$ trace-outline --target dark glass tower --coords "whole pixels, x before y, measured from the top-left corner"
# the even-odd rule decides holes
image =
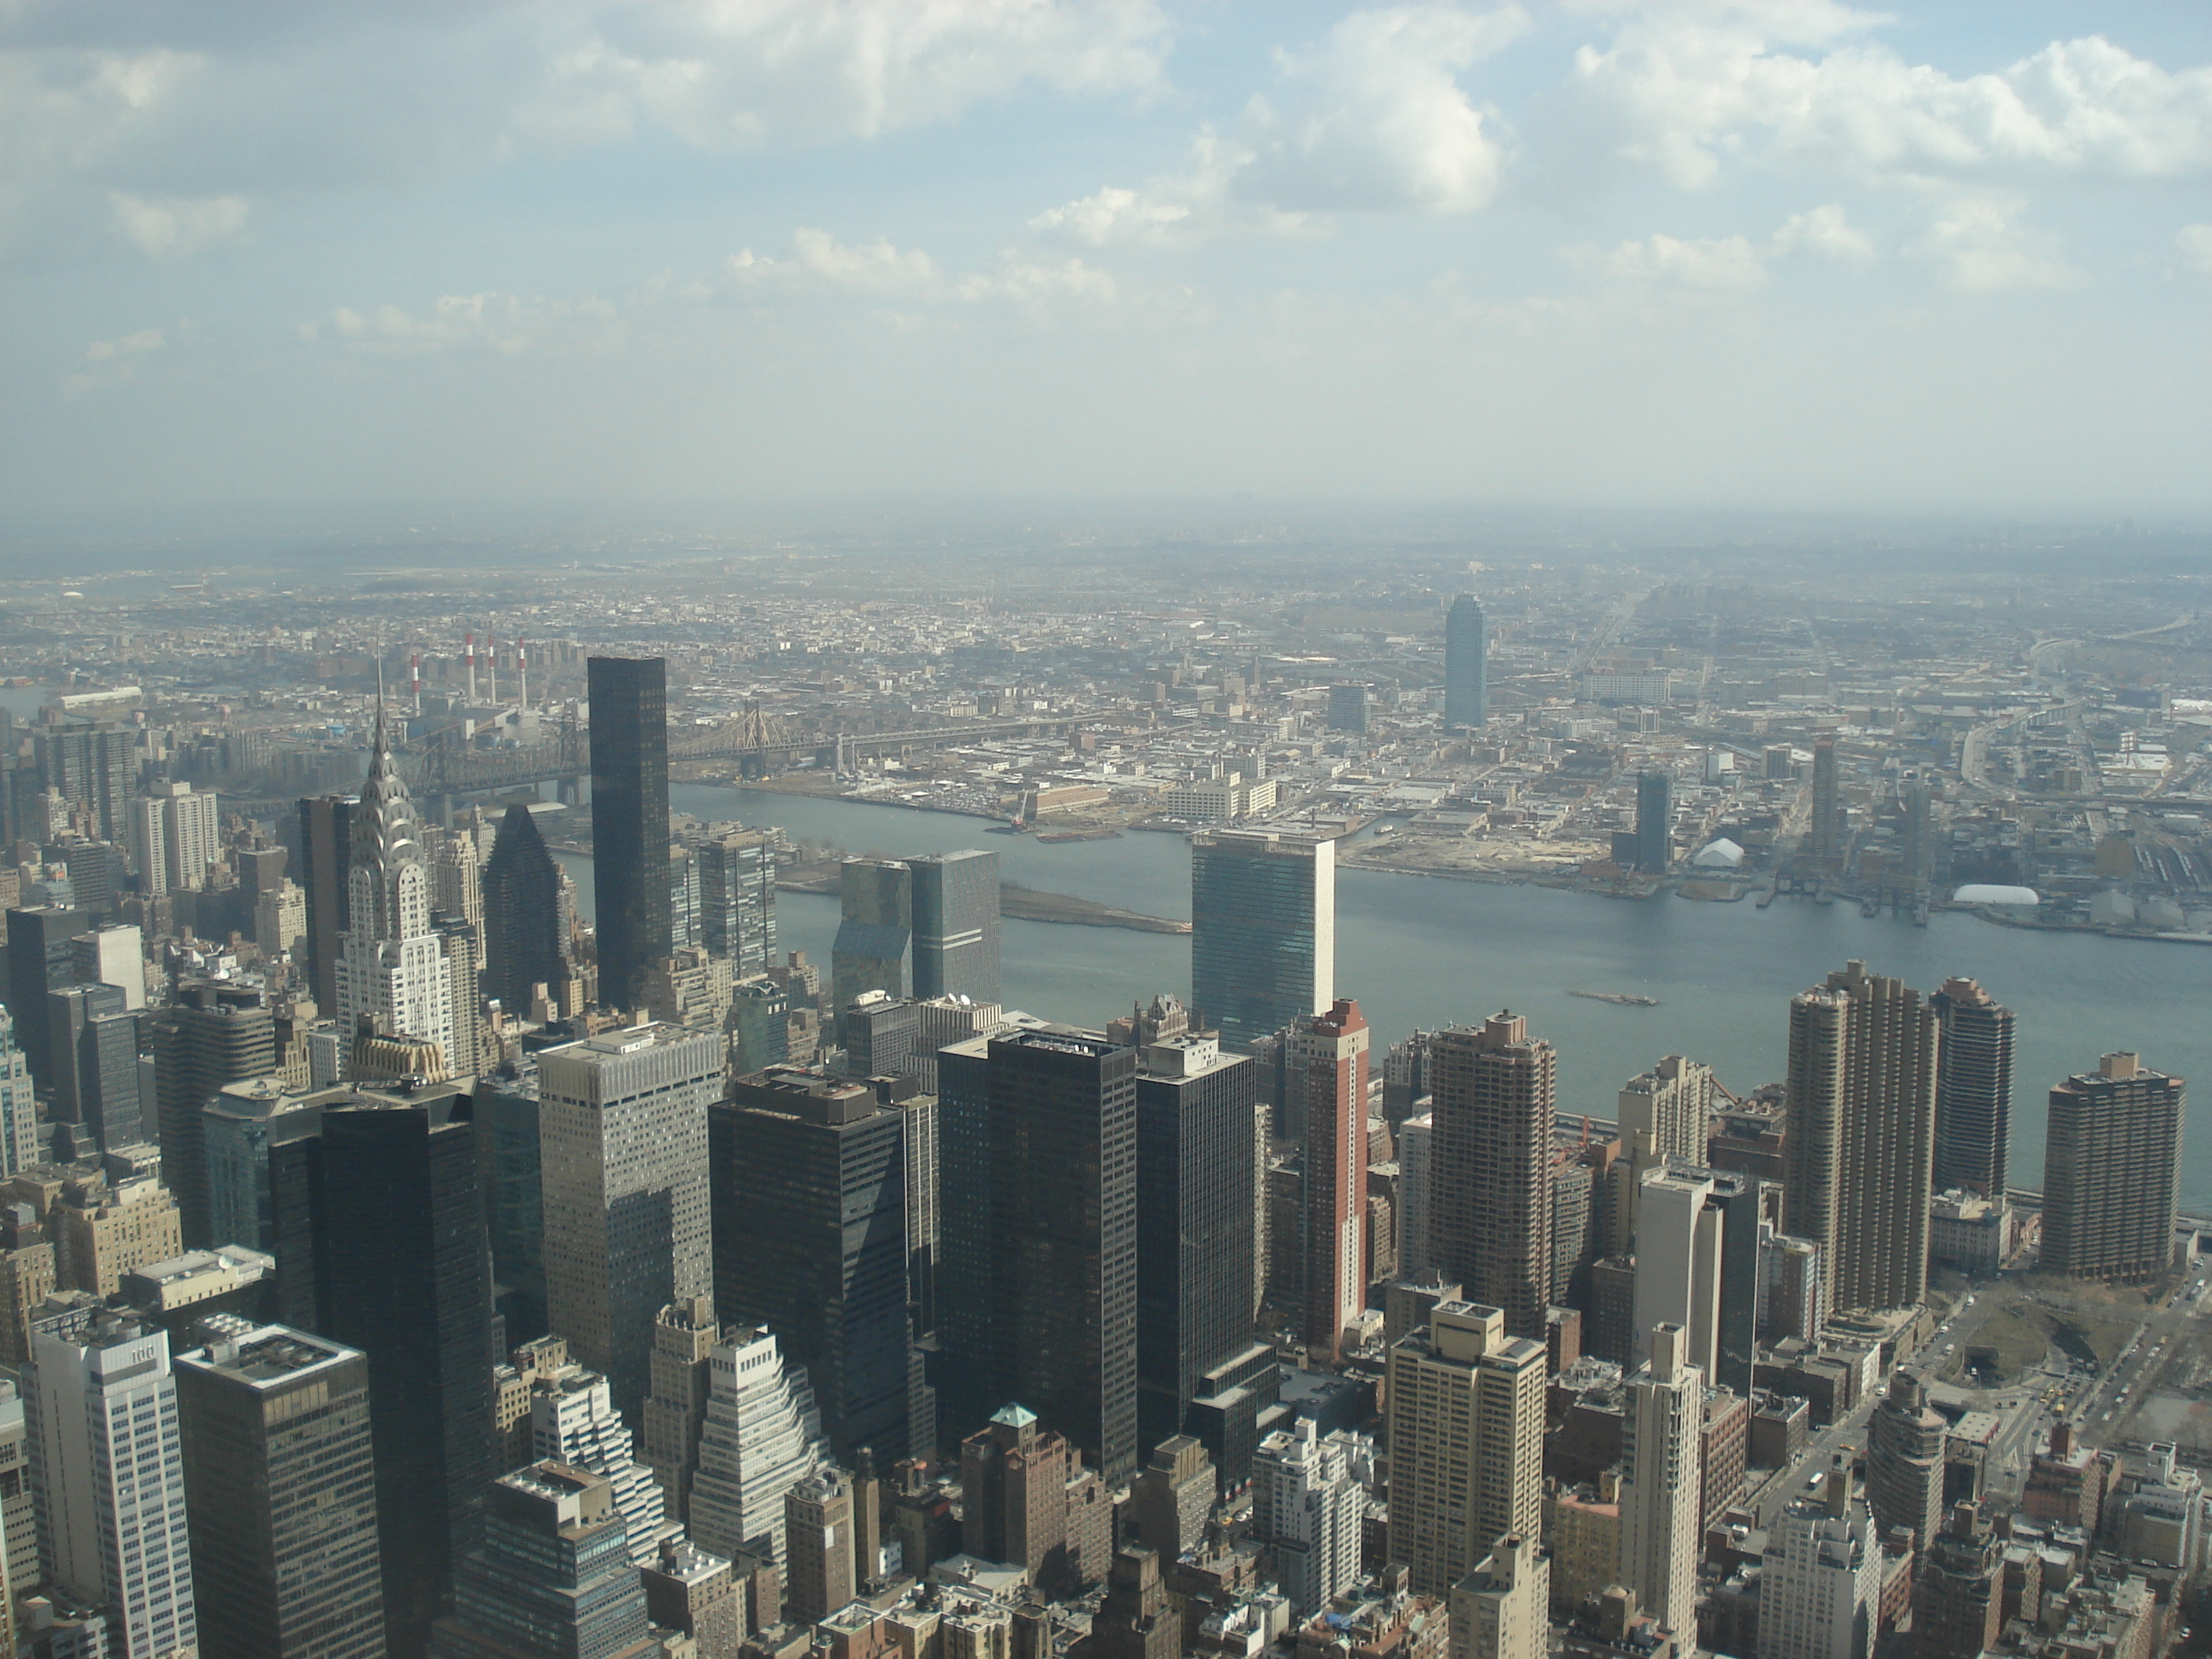
[[[908,865],[897,861],[849,858],[840,866],[841,921],[832,948],[832,988],[836,1016],[842,1024],[844,1011],[866,992],[874,989],[895,999],[908,996],[915,956],[913,875]]]
[[[1482,605],[1473,593],[1462,592],[1455,599],[1447,614],[1445,628],[1445,696],[1444,726],[1449,729],[1480,730],[1487,720],[1486,618]]]
[[[331,1014],[337,1010],[336,977],[341,937],[349,926],[349,870],[353,813],[360,803],[356,795],[332,795],[299,800],[300,842],[302,855],[300,884],[306,896],[310,981],[319,1008]]]
[[[548,1334],[538,1095],[535,1064],[526,1060],[524,1071],[510,1076],[507,1068],[478,1081],[473,1101],[479,1179],[482,1183],[496,1285],[495,1293],[509,1348]]]
[[[184,1245],[189,1249],[233,1242],[211,1237],[203,1109],[225,1085],[271,1074],[276,1063],[275,1022],[258,988],[189,981],[179,987],[176,1001],[149,1018],[151,1048],[155,1057],[158,1139],[163,1156],[162,1179],[178,1200]]]
[[[500,823],[492,854],[481,872],[485,953],[484,992],[510,1012],[527,1014],[534,984],[553,985],[568,976],[568,965],[562,948],[559,871],[527,805],[512,805]]]
[[[1191,1401],[1206,1393],[1206,1375],[1249,1346],[1253,1328],[1259,1064],[1248,1058],[1224,1055],[1212,1038],[1182,1036],[1145,1046],[1136,1080],[1139,1455],[1146,1457],[1160,1442],[1184,1431]]]
[[[381,1659],[386,1651],[380,1593],[367,1360],[358,1352],[302,1332],[273,1324],[223,1338],[174,1361],[193,1577],[202,1651],[246,1659],[276,1659],[310,1652],[332,1659]]]
[[[316,1233],[325,1267],[319,1310],[322,1333],[368,1355],[383,1599],[391,1659],[420,1659],[432,1621],[450,1607],[453,1564],[472,1540],[491,1469],[493,1347],[489,1257],[467,1096],[432,1093],[418,1100],[370,1096],[325,1109],[319,1143],[324,1179]]]
[[[1224,1045],[1237,1050],[1326,1009],[1333,1000],[1335,849],[1334,842],[1252,830],[1205,831],[1192,836],[1192,979],[1194,1008],[1218,1029]]]
[[[1997,1003],[1974,980],[1947,980],[1930,1000],[1941,1025],[1936,1119],[1933,1188],[1939,1192],[1963,1188],[1992,1199],[2002,1196],[2007,1184],[2014,1028],[2014,1012]]]
[[[1670,776],[1662,771],[1644,771],[1638,776],[1636,829],[1637,865],[1639,872],[1664,874],[1671,865],[1672,788]]]
[[[1008,1401],[1018,1401],[1087,1454],[1109,1488],[1126,1485],[1137,1471],[1136,1053],[1096,1033],[1050,1026],[955,1044],[939,1054],[941,1262],[938,1295],[945,1437],[964,1439]]]
[[[16,1018],[17,1038],[37,1085],[44,1091],[55,1087],[56,1069],[46,994],[78,981],[72,939],[96,926],[94,916],[75,908],[41,906],[7,911],[9,969],[9,1003]]]
[[[1000,857],[995,851],[966,850],[908,860],[912,875],[913,965],[911,995],[916,1000],[963,994],[977,1002],[997,1002],[1000,996]]]
[[[646,972],[672,951],[665,660],[592,657],[586,660],[592,720],[592,774],[599,1001],[611,1008],[634,1008],[643,1005]]]
[[[644,1584],[630,1559],[629,1529],[608,1478],[563,1462],[546,1461],[500,1479],[489,1490],[484,1541],[457,1564],[458,1597],[453,1615],[441,1620],[428,1649],[434,1659],[501,1659],[524,1654],[578,1656],[578,1659],[646,1659],[665,1650],[650,1632]]]
[[[772,1328],[789,1358],[809,1370],[824,1432],[843,1462],[865,1446],[884,1468],[908,1454],[909,1333],[904,1144],[906,1114],[881,1103],[867,1084],[781,1068],[740,1079],[708,1115],[716,1311],[719,1317]]]

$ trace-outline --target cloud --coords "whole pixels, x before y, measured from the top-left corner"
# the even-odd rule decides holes
[[[1112,275],[1073,257],[1058,264],[1037,263],[1007,253],[998,268],[963,277],[954,289],[961,300],[971,302],[999,301],[1009,302],[1033,313],[1059,301],[1089,306],[1111,305],[1119,296],[1119,288]]]
[[[1606,131],[1613,154],[1687,188],[1711,185],[1726,165],[1740,162],[1881,179],[1897,177],[2090,175],[2127,178],[2185,177],[2212,171],[2212,65],[2169,71],[2097,35],[2058,42],[1996,71],[1956,77],[1863,37],[1887,19],[1832,4],[1714,3],[1651,4],[1630,12],[1608,46],[1578,50],[1567,94],[1571,118]]]
[[[154,258],[182,258],[237,234],[245,225],[249,211],[247,202],[234,195],[198,199],[182,198],[149,199],[115,191],[111,195],[117,227],[125,237]]]
[[[1911,252],[1933,266],[1945,285],[1967,295],[2071,289],[2086,283],[2086,275],[2065,258],[2051,235],[2019,223],[2020,201],[2014,198],[1964,197],[1948,203]]]
[[[418,313],[389,302],[364,311],[339,306],[326,320],[301,324],[297,331],[303,343],[327,343],[346,351],[385,356],[420,356],[476,349],[508,357],[549,350],[605,352],[620,349],[625,336],[622,309],[592,295],[574,300],[491,291],[439,296]]]
[[[1416,3],[1352,11],[1313,46],[1277,52],[1274,85],[1250,100],[1227,132],[1200,129],[1186,167],[1136,188],[1114,185],[1036,216],[1030,227],[1087,246],[1159,242],[1235,229],[1291,234],[1314,228],[1314,215],[1366,211],[1468,212],[1487,205],[1499,187],[1507,159],[1497,116],[1479,107],[1460,84],[1459,75],[1527,31],[1528,17],[1516,4],[1478,12],[1449,3]]]
[[[1681,240],[1662,234],[1625,243],[1595,255],[1583,251],[1579,257],[1611,280],[1631,283],[1663,285],[1706,293],[1747,294],[1765,287],[1769,277],[1762,252],[1741,234],[1714,240]]]
[[[153,354],[163,349],[167,341],[162,330],[144,329],[112,339],[89,343],[83,355],[82,366],[63,380],[64,395],[79,396],[131,380]]]
[[[791,293],[824,289],[886,297],[926,294],[939,287],[938,270],[929,255],[919,250],[901,251],[883,238],[866,244],[842,244],[827,231],[804,227],[793,234],[792,255],[781,259],[755,254],[750,246],[727,260],[727,272],[741,289]]]
[[[1872,240],[1848,222],[1844,208],[1832,203],[1790,216],[1770,242],[1771,251],[1778,254],[1808,253],[1824,258],[1860,264],[1870,262],[1877,257]]]
[[[860,140],[957,119],[970,108],[1035,87],[1064,97],[1147,96],[1161,83],[1173,33],[1156,0],[709,0],[656,6],[623,0],[485,0],[459,5],[236,7],[212,2],[88,8],[70,0],[14,0],[0,43],[0,242],[118,229],[147,252],[177,258],[239,228],[249,205],[270,198],[388,185],[657,133],[718,153]]]
[[[2199,223],[2185,227],[2176,235],[2176,243],[2186,267],[2200,274],[2212,276],[2212,223]]]

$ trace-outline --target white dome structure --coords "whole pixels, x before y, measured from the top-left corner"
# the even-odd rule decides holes
[[[2039,896],[2034,890],[2023,886],[1992,884],[1971,884],[1959,887],[1952,896],[1952,903],[1968,906],[2037,907],[2040,902]]]
[[[1741,866],[1745,856],[1745,849],[1729,838],[1720,837],[1711,842],[1693,854],[1689,863],[1694,867],[1706,869],[1732,869]]]

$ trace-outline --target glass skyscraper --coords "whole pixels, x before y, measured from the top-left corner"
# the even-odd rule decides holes
[[[543,982],[551,988],[568,975],[562,928],[559,870],[538,828],[534,814],[526,804],[511,805],[500,823],[492,853],[481,871],[485,942],[484,994],[499,1000],[510,1016],[528,1016],[533,985]]]
[[[635,1008],[644,1001],[646,972],[672,952],[671,877],[667,769],[665,666],[665,660],[592,657],[586,660],[592,720],[592,785],[599,1000],[609,1007]]]
[[[964,995],[976,1002],[997,1002],[1000,996],[1000,859],[997,852],[971,849],[911,859],[914,945],[912,997],[919,1000],[945,995]]]
[[[1447,615],[1445,629],[1445,726],[1451,729],[1479,730],[1487,720],[1486,617],[1480,601],[1472,593],[1462,592],[1455,599]]]
[[[1192,987],[1194,1009],[1218,1030],[1224,1046],[1240,1050],[1298,1020],[1325,1012],[1334,999],[1334,842],[1264,830],[1201,831],[1192,837]]]

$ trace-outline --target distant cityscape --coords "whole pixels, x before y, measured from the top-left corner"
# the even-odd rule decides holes
[[[0,588],[0,1626],[30,1659],[2159,1659],[2206,1620],[2212,1269],[2183,1200],[2186,1078],[2085,1013],[2056,1033],[2074,1069],[2030,1076],[2006,970],[2060,934],[2168,964],[2198,1045],[2212,919],[2212,604],[2152,558],[2093,576],[1954,574],[1933,560],[1889,586],[1844,563],[1321,550],[1219,546],[1202,587],[1158,547],[973,562],[753,544],[694,549],[661,569],[544,559],[511,574],[413,570],[313,587],[287,574],[129,570]],[[1561,1098],[1561,1035],[1514,1006],[1410,1029],[1339,961],[1340,879],[1564,887],[1630,928],[1680,906],[1856,909],[1904,939],[1953,924],[1986,949],[1917,984],[1871,955],[1770,989],[1774,1077],[1732,1079],[1668,1029],[1676,997],[1594,983],[1571,994],[1650,1013],[1650,1054],[1604,1107]],[[1079,962],[1103,928],[1188,937],[1186,978],[1120,985],[1091,1021],[1030,1014],[1007,930],[1041,921]],[[1006,878],[1027,848],[1143,839],[1188,848],[1188,893],[1048,891]],[[776,803],[912,824],[889,806],[949,814],[967,848],[844,847],[778,824]],[[2045,1101],[2040,1182],[2014,1175],[2021,1098]],[[837,910],[827,951],[793,948],[789,893]],[[744,786],[749,821],[682,809]]]

